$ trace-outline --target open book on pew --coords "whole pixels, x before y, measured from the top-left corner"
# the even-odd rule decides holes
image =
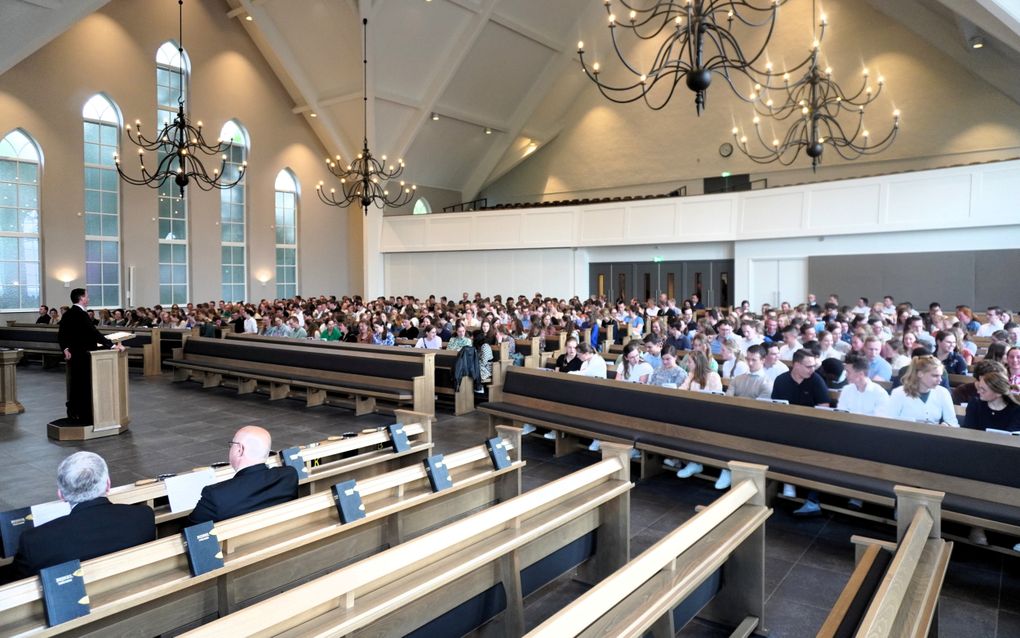
[[[134,333],[124,331],[120,331],[105,335],[107,339],[115,343],[119,343],[126,340],[135,337]]]

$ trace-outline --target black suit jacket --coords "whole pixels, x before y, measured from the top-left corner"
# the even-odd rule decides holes
[[[61,349],[67,349],[71,351],[72,359],[77,356],[85,356],[84,353],[99,349],[98,343],[110,349],[114,344],[98,331],[86,311],[74,304],[63,316],[60,321],[58,331],[58,341]]]
[[[35,575],[42,568],[59,564],[73,559],[86,560],[155,540],[156,532],[153,510],[145,505],[112,504],[105,496],[77,504],[68,515],[53,520],[39,527],[25,530],[21,535],[19,548],[14,559],[13,567],[18,577],[22,578]]]
[[[199,501],[189,516],[189,524],[195,524],[207,521],[219,521],[249,513],[263,508],[294,500],[298,495],[298,477],[296,469],[289,466],[270,468],[262,464],[240,469],[233,478],[223,482],[206,486],[203,490]]]

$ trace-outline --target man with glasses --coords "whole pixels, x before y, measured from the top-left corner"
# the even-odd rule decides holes
[[[228,445],[228,461],[236,473],[231,479],[205,487],[198,502],[189,517],[189,524],[223,520],[296,499],[298,495],[298,475],[294,467],[286,466],[270,468],[265,464],[271,448],[271,437],[268,431],[258,426],[244,426],[237,431]]]

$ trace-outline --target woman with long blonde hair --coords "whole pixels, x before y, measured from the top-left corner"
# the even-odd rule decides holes
[[[943,365],[937,358],[931,355],[915,356],[902,376],[902,384],[891,392],[890,400],[880,415],[886,417],[959,427],[950,391],[941,385],[943,370]]]

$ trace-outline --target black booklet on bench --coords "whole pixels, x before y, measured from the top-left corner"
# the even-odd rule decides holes
[[[409,440],[403,425],[398,423],[386,427],[390,435],[391,441],[395,452],[400,453],[407,451],[410,447]]]
[[[433,492],[438,492],[453,486],[449,471],[441,454],[438,454],[427,458],[424,462],[428,478]]]
[[[83,574],[79,560],[74,560],[41,569],[39,574],[48,626],[54,626],[81,616],[89,615],[90,609],[90,602],[86,592]]]
[[[342,523],[346,524],[365,517],[366,515],[365,507],[363,503],[355,480],[350,480],[333,485],[332,490],[340,518]]]
[[[0,512],[0,541],[2,545],[0,549],[0,555],[4,558],[13,557],[17,551],[21,534],[25,530],[33,527],[30,507]]]
[[[486,447],[491,461],[492,461],[494,469],[499,470],[509,467],[512,463],[506,444],[501,437],[494,437],[486,441]]]
[[[192,576],[197,576],[224,566],[224,562],[220,544],[214,530],[214,524],[211,520],[184,528],[182,532],[190,569]]]
[[[280,451],[281,461],[284,465],[290,466],[295,468],[298,474],[299,479],[308,478],[308,473],[303,459],[300,453],[301,447],[291,447]]]

